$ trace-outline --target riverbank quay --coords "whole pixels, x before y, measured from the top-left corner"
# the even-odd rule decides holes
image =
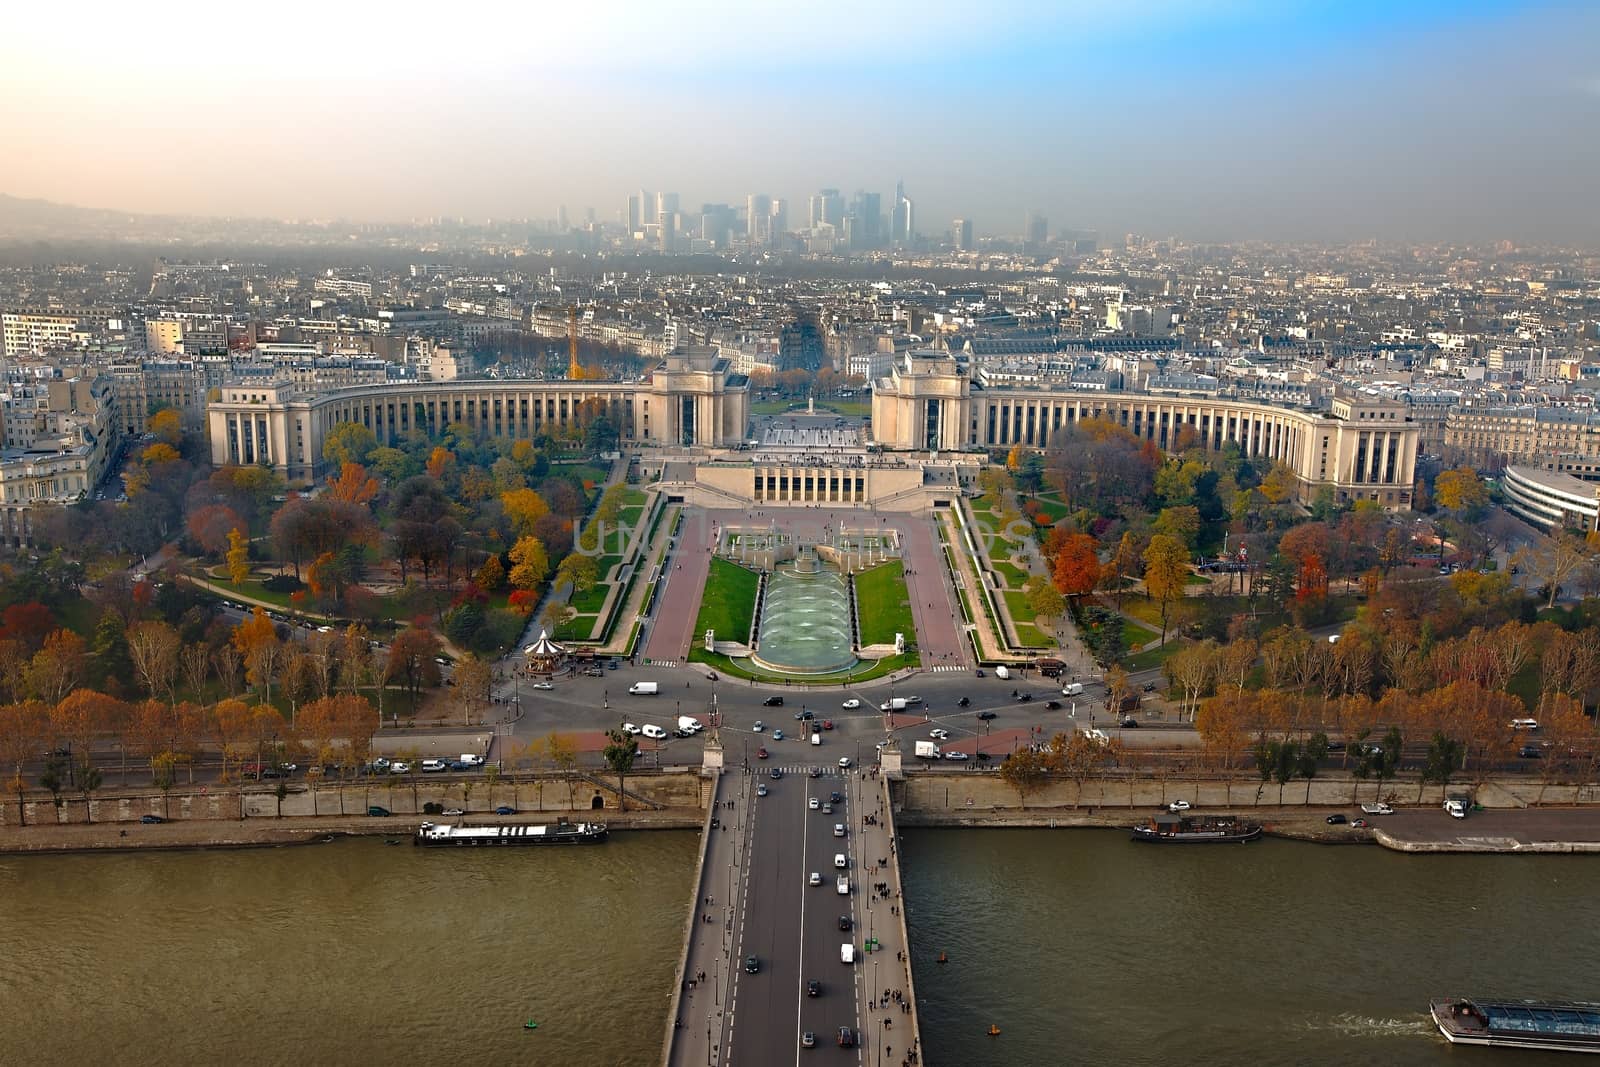
[[[303,817],[362,818],[372,806],[416,819],[437,818],[423,809],[430,804],[439,805],[435,810],[464,809],[470,817],[494,818],[494,809],[507,805],[521,815],[559,816],[607,821],[624,807],[616,775],[576,771],[570,774],[481,775],[453,779],[435,775],[389,775],[342,781],[279,780],[279,785],[266,783],[186,785],[167,791],[146,787],[103,788],[88,797],[75,792],[62,792],[58,803],[48,793],[34,791],[0,805],[0,829],[79,824],[139,823],[144,816],[156,816],[170,823],[197,820],[278,820]],[[626,806],[630,812],[666,809],[706,810],[710,788],[698,773],[685,770],[645,771],[630,773],[625,782]]]
[[[867,897],[863,907],[864,923],[855,940],[862,946],[863,1001],[869,1005],[863,1028],[862,1048],[875,1053],[863,1062],[887,1065],[920,1063],[921,1035],[911,963],[912,953],[905,913],[909,902],[904,895],[898,833],[889,780],[875,774],[857,774],[853,781],[854,800],[860,821],[853,852],[859,875],[857,892]]]
[[[198,819],[156,824],[48,824],[0,830],[0,855],[117,851],[227,849],[277,847],[323,843],[349,836],[379,836],[408,841],[419,825],[418,815],[392,815],[388,817],[330,816],[275,819],[227,820]],[[601,818],[612,831],[697,830],[703,825],[704,811],[687,808],[605,813]],[[550,815],[495,816],[488,813],[475,813],[463,821],[476,825],[535,825],[552,822]],[[583,813],[576,813],[574,818],[590,818]]]

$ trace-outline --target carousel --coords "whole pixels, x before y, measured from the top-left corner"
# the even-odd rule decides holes
[[[542,631],[535,642],[525,647],[526,670],[530,673],[539,674],[552,674],[559,668],[567,653],[565,648],[552,641],[546,631]]]

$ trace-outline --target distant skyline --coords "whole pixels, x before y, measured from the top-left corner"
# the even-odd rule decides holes
[[[684,211],[760,193],[788,198],[791,226],[804,223],[806,199],[820,188],[880,192],[886,211],[902,179],[926,234],[970,218],[979,234],[1019,234],[1028,209],[1047,215],[1052,233],[1068,227],[1214,240],[1275,239],[1515,240],[1573,244],[1600,243],[1600,4],[1492,0],[1274,3],[1269,0],[1069,0],[1026,2],[743,3],[727,0],[479,8],[465,12],[408,2],[385,5],[380,20],[360,9],[290,0],[259,11],[186,1],[92,11],[64,28],[60,10],[36,4],[10,14],[0,46],[0,141],[6,152],[0,192],[92,207],[163,213],[396,221],[430,216],[581,218],[587,206],[610,223],[639,188],[679,192]]]

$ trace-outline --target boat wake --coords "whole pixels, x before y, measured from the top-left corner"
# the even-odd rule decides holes
[[[1436,1035],[1436,1028],[1427,1014],[1398,1018],[1379,1018],[1346,1013],[1331,1018],[1309,1019],[1304,1022],[1304,1029],[1314,1031],[1331,1031],[1353,1037],[1389,1038],[1410,1036],[1429,1037]]]

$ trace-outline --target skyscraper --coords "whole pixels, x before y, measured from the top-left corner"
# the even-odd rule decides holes
[[[957,251],[971,251],[975,249],[972,220],[957,218],[953,220],[952,229],[954,246]]]
[[[882,242],[882,224],[881,199],[879,194],[857,191],[851,207],[850,215],[853,220],[850,230],[850,237],[852,248],[878,248]]]
[[[903,181],[896,184],[896,201],[892,220],[891,233],[893,242],[898,245],[911,244],[915,237],[915,224],[914,203],[905,195]]]
[[[666,222],[668,217],[679,211],[679,195],[674,192],[658,192],[656,196],[654,217],[649,220],[660,224]]]
[[[844,205],[842,196],[838,189],[823,189],[810,198],[809,228],[815,230],[824,225],[831,225],[837,230],[843,227]]]
[[[761,247],[771,243],[772,206],[772,198],[765,194],[749,194],[747,198],[746,223],[746,236],[748,244],[752,247]]]
[[[628,231],[630,235],[641,231],[646,221],[646,213],[652,206],[650,195],[647,191],[641,190],[628,198],[626,219]]]
[[[785,198],[773,198],[770,207],[770,236],[772,244],[777,244],[788,232],[787,202]]]
[[[1030,210],[1025,217],[1024,238],[1025,245],[1032,249],[1039,249],[1048,243],[1048,226],[1046,217],[1041,213]]]

